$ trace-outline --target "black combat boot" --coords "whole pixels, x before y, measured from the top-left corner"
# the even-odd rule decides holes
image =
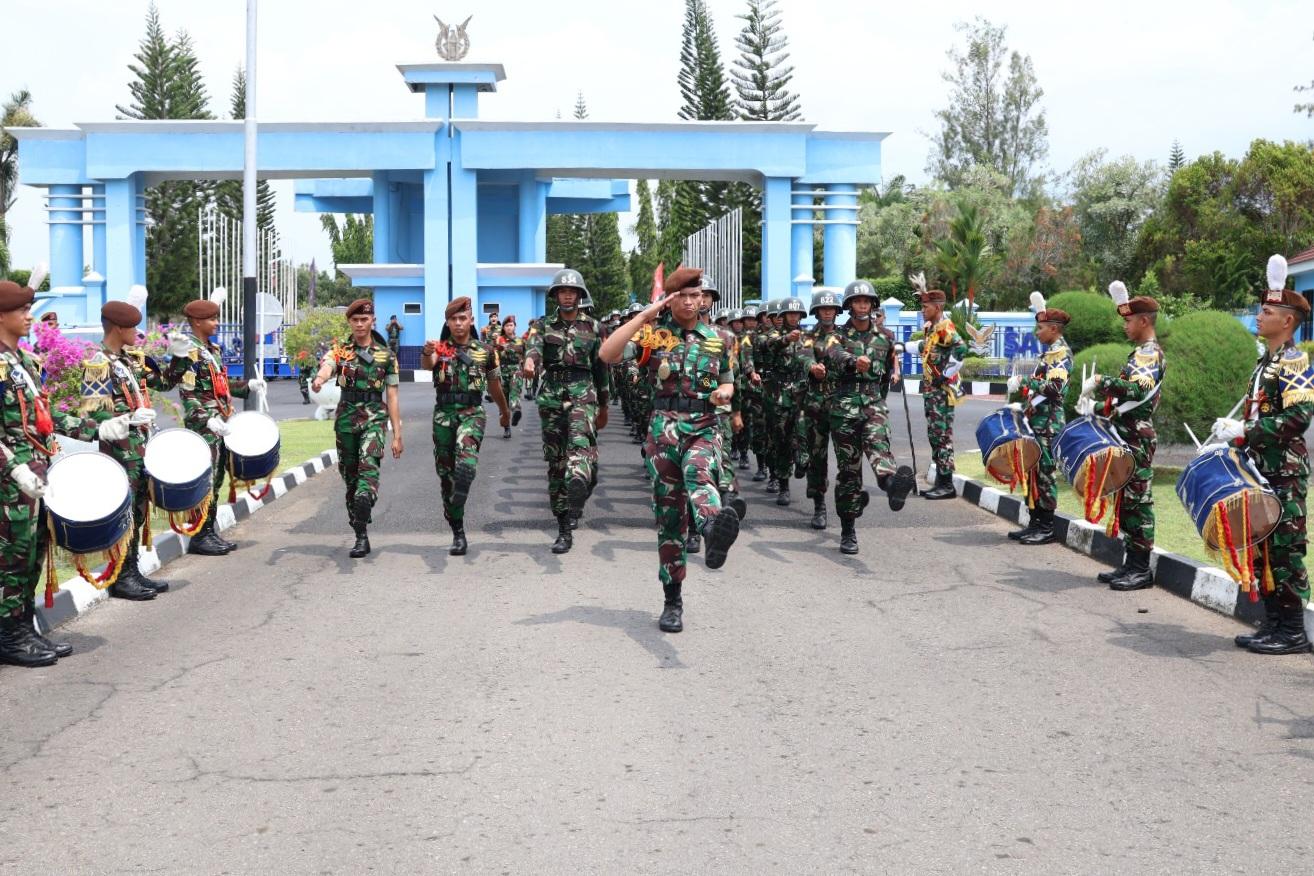
[[[858,554],[858,542],[856,532],[856,518],[849,516],[841,516],[840,553],[848,555]]]
[[[466,537],[463,525],[463,521],[448,521],[453,535],[452,545],[449,550],[449,555],[454,556],[462,556],[466,554],[468,546]]]
[[[1032,509],[1028,522],[1023,528],[1011,531],[1007,533],[1007,537],[1011,540],[1018,541],[1035,531],[1038,523],[1039,513],[1038,509]],[[1100,580],[1106,583],[1112,580],[1114,576],[1110,573],[1100,573]],[[1104,579],[1105,574],[1109,576],[1108,580]]]
[[[1304,618],[1305,610],[1298,602],[1291,606],[1281,606],[1278,610],[1278,621],[1272,632],[1265,637],[1256,639],[1247,646],[1250,651],[1257,654],[1278,655],[1306,653],[1312,649],[1305,629]]]
[[[774,475],[770,475],[765,488],[765,492],[769,493],[777,493],[780,488],[780,482]]]
[[[473,468],[466,466],[458,466],[452,475],[453,487],[451,501],[455,507],[461,508],[465,506],[475,475]]]
[[[755,482],[759,482],[766,481],[769,476],[765,463],[761,455],[756,455],[757,466],[757,470],[751,479]]]
[[[56,657],[62,658],[69,656],[73,653],[73,646],[66,642],[57,642],[50,639],[40,631],[36,618],[35,602],[31,601],[26,604],[24,612],[25,623],[32,628],[34,638],[44,648],[55,653]]]
[[[111,597],[134,601],[146,601],[156,598],[157,592],[144,584],[134,562],[130,563],[125,561],[118,577],[108,590]]]
[[[826,502],[824,496],[814,496],[814,513],[810,524],[813,529],[818,530],[825,530],[828,524]]]
[[[910,466],[900,466],[893,474],[889,474],[878,477],[878,486],[886,493],[890,509],[894,511],[900,511],[905,505],[907,496],[915,487],[915,476]]]
[[[1123,560],[1114,569],[1099,573],[1096,578],[1100,583],[1110,584],[1127,574],[1130,557],[1130,552],[1128,551]]]
[[[504,431],[503,436],[504,439],[509,439],[512,437],[511,428],[508,426],[504,427]]]
[[[1256,630],[1250,633],[1237,635],[1234,640],[1237,647],[1246,648],[1255,641],[1268,637],[1275,631],[1279,623],[1280,615],[1277,595],[1268,593],[1264,597],[1265,619]]]
[[[558,525],[558,535],[551,548],[553,554],[563,554],[569,552],[573,545],[573,536],[571,530],[571,516],[568,512],[557,517]]]
[[[582,478],[574,477],[567,483],[567,495],[569,503],[573,511],[581,513],[585,506],[590,490],[588,482]]]
[[[955,498],[957,495],[951,472],[937,472],[935,484],[931,490],[922,493],[923,498],[930,500],[935,500]]]
[[[231,549],[217,538],[214,532],[214,513],[213,508],[199,531],[189,540],[188,553],[205,556],[222,556],[228,554]]]
[[[707,544],[705,563],[708,568],[717,569],[724,565],[729,549],[737,538],[739,531],[739,516],[732,511],[723,508],[718,514],[706,522],[702,532]]]
[[[1123,592],[1144,589],[1152,587],[1154,583],[1154,576],[1150,569],[1150,552],[1128,549],[1127,570],[1124,575],[1111,582],[1109,586],[1113,590]]]
[[[659,620],[659,629],[664,632],[675,633],[681,632],[683,628],[682,619],[682,607],[681,584],[677,583],[663,586],[664,594],[664,608]]]
[[[362,558],[368,555],[371,551],[371,546],[368,538],[367,527],[367,523],[356,521],[351,524],[356,537],[353,547],[349,551],[349,556],[354,559]]]
[[[808,461],[804,459],[799,458],[795,460],[793,475],[795,479],[804,479],[807,477],[809,465]]]
[[[301,394],[303,398],[303,405],[307,405],[311,403],[311,401],[308,390],[305,386],[302,386],[300,390]]]
[[[29,667],[39,667],[54,664],[59,656],[52,650],[45,647],[36,636],[34,628],[26,620],[23,613],[0,618],[0,663]]]
[[[722,507],[732,509],[741,522],[745,519],[747,511],[747,502],[736,492],[732,491],[728,491],[722,495]]]
[[[739,456],[737,467],[739,471],[747,471],[750,469],[750,465],[747,450],[741,450]]]
[[[522,416],[522,411],[518,409],[512,412],[511,423],[512,427],[518,426],[521,420]]]
[[[776,502],[777,506],[789,506],[791,502],[789,479],[781,479],[779,482],[779,487]]]
[[[700,534],[696,531],[690,531],[686,539],[685,546],[685,550],[687,554],[698,554],[701,552],[702,542]]]
[[[131,568],[137,570],[139,583],[157,593],[167,592],[170,587],[169,582],[153,580],[140,571],[140,548],[139,533],[134,533],[130,548],[130,552],[124,563],[125,568]]]
[[[1050,544],[1056,541],[1056,536],[1054,528],[1054,511],[1033,509],[1032,517],[1035,522],[1035,530],[1019,539],[1020,544],[1031,546]]]

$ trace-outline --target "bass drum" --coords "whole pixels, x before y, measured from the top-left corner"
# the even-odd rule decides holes
[[[119,543],[132,530],[131,492],[127,474],[119,463],[110,456],[97,452],[82,452],[63,456],[50,465],[47,476],[48,490],[44,502],[51,520],[55,544],[73,554],[93,554],[107,550]]]
[[[197,507],[212,493],[213,466],[210,448],[200,435],[187,429],[171,428],[156,433],[145,446],[144,463],[154,504],[168,512],[185,512]]]
[[[1012,482],[1015,477],[1031,470],[1037,465],[1041,456],[1040,446],[1023,414],[1005,406],[988,416],[978,424],[976,435],[983,462],[988,471],[997,481],[1007,484]],[[1015,461],[1021,463],[1021,471],[1015,473]]]
[[[269,415],[256,411],[243,411],[230,416],[227,422],[230,432],[223,439],[230,455],[232,475],[237,481],[254,482],[270,477],[277,468],[280,457],[281,440],[277,423]]]

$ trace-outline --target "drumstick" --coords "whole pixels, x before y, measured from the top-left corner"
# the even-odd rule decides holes
[[[1201,448],[1201,443],[1195,435],[1188,424],[1184,422],[1183,425],[1189,436],[1193,442],[1197,451]]]

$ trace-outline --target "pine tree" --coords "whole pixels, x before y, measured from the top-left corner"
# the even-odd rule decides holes
[[[586,102],[582,90],[577,92],[577,98],[574,109],[573,114],[574,119],[579,120],[584,120],[588,118],[588,111]]]
[[[1174,140],[1168,164],[1168,170],[1170,176],[1187,163],[1184,152],[1179,141]]]
[[[589,224],[588,248],[589,252],[588,265],[589,273],[584,276],[595,303],[595,313],[604,313],[628,302],[630,279],[622,249],[618,214],[609,212],[593,215]]]
[[[243,183],[239,180],[227,180],[218,184],[215,193],[216,204],[221,212],[230,217],[241,221],[243,217]],[[273,227],[275,218],[276,204],[275,196],[267,179],[260,179],[257,184],[256,212],[258,229],[265,229]],[[239,66],[235,71],[233,79],[233,90],[230,100],[231,119],[240,120],[245,117],[245,98],[246,82],[243,68]]]
[[[779,10],[775,8],[776,0],[748,0],[748,11],[737,17],[745,22],[736,42],[740,55],[734,62],[731,73],[738,98],[740,119],[761,121],[795,121],[802,117],[798,97],[788,89],[795,68],[787,65],[789,57],[787,37],[782,34]]]
[[[629,265],[631,291],[641,296],[650,289],[653,272],[659,260],[659,241],[651,190],[647,180],[638,180],[636,195],[639,203],[637,220],[634,229],[637,240],[637,247],[630,252]]]
[[[137,63],[127,65],[136,79],[128,85],[133,102],[127,106],[117,104],[116,108],[121,118],[136,119],[163,119],[172,118],[171,88],[173,63],[173,52],[159,19],[158,9],[153,1],[148,7],[146,33],[135,56]]]

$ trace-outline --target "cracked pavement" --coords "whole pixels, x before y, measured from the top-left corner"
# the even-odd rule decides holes
[[[555,556],[533,405],[510,442],[490,427],[468,513],[469,556],[449,558],[428,439],[428,387],[405,385],[407,456],[385,462],[371,558],[352,562],[337,473],[320,475],[228,533],[241,547],[227,558],[183,558],[165,570],[175,589],[147,605],[112,601],[59,631],[78,651],[51,669],[0,669],[4,842],[0,871],[225,873],[488,872],[1201,872],[1303,869],[1314,844],[1302,814],[1314,803],[1314,659],[1255,657],[1232,647],[1239,624],[1157,590],[1118,595],[1093,582],[1099,565],[1059,546],[1027,549],[1004,540],[1005,522],[963,503],[913,500],[896,516],[877,499],[860,525],[861,554],[840,556],[837,527],[814,533],[800,485],[786,510],[748,481],[749,518],[724,570],[710,573],[694,558],[686,587],[686,633],[659,633],[655,543],[637,451],[617,428],[604,430],[601,484],[569,555]]]

